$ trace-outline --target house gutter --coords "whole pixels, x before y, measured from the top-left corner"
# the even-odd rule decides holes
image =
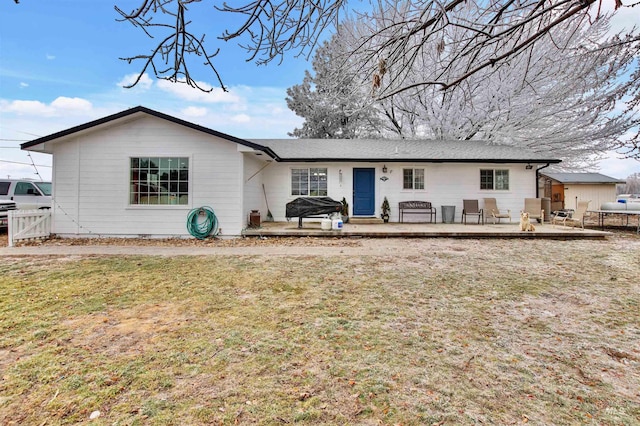
[[[544,159],[529,160],[509,159],[495,159],[489,158],[485,159],[465,158],[444,158],[440,159],[428,158],[382,158],[378,157],[374,158],[358,157],[321,157],[317,158],[299,157],[279,157],[274,159],[279,162],[309,162],[313,163],[324,162],[334,162],[343,163],[347,162],[380,163],[432,163],[436,164],[447,163],[463,163],[467,164],[472,163],[510,164],[526,164],[547,162],[547,166],[542,167],[541,169],[555,163],[560,163],[560,160]]]
[[[540,167],[536,169],[535,182],[536,194],[536,198],[539,198],[539,175],[540,170],[544,169],[550,166],[551,163],[548,163],[544,166]]]

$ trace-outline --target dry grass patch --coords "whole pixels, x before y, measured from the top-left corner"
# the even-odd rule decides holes
[[[70,259],[5,259],[0,266],[0,424],[67,424],[87,421],[92,411],[101,411],[94,424],[416,424],[637,424],[640,418],[640,240],[616,238],[606,241],[404,240],[394,255],[375,257],[175,257],[105,257]]]

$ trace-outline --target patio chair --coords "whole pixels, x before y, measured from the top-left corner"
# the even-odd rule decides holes
[[[528,213],[530,219],[536,219],[540,223],[544,223],[544,211],[542,208],[542,198],[525,198],[525,205],[522,211]]]
[[[465,225],[466,225],[468,215],[474,216],[478,216],[478,224],[482,219],[482,223],[484,226],[484,212],[482,208],[480,210],[478,200],[463,200],[463,204],[462,219]]]
[[[584,231],[584,217],[587,211],[590,201],[580,201],[574,213],[570,216],[561,216],[557,215],[552,218],[552,224],[555,226],[556,223],[562,223],[565,227],[567,224],[567,222],[576,224],[580,226]]]
[[[508,218],[511,223],[511,215],[510,210],[505,211],[507,212],[502,212],[498,209],[496,199],[494,198],[484,198],[484,210],[487,216],[487,217],[491,216],[495,225],[497,218],[499,223],[501,218]]]

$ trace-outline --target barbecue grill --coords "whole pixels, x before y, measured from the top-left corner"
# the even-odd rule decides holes
[[[286,204],[286,216],[288,221],[293,217],[298,217],[298,228],[302,228],[302,218],[319,218],[326,217],[331,214],[341,212],[342,208],[342,203],[329,197],[300,197]]]

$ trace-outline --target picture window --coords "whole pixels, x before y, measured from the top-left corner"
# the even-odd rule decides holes
[[[130,205],[187,205],[189,193],[189,159],[185,157],[135,157],[130,159]]]

